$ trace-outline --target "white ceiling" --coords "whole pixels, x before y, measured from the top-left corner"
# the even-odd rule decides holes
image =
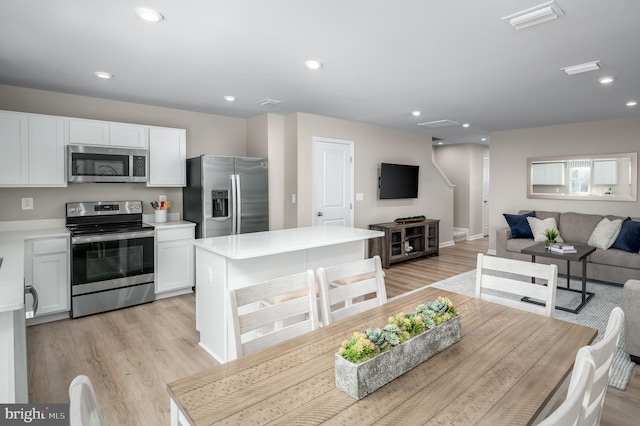
[[[268,112],[278,113],[305,112],[428,134],[453,142],[475,142],[495,131],[640,115],[640,107],[625,107],[627,100],[640,100],[640,0],[556,0],[565,14],[555,20],[517,31],[500,18],[539,4],[546,0],[161,0],[2,0],[0,7],[0,84],[19,86],[238,117],[250,117]],[[603,69],[569,77],[560,68],[600,59]],[[151,7],[161,12],[167,19],[155,24],[140,21],[133,12],[139,7]],[[444,119],[472,125],[468,127],[421,128],[417,123]],[[254,103],[267,97],[283,102],[272,108],[259,107]],[[302,65],[309,59],[318,59],[325,67],[311,72]],[[616,81],[607,87],[598,83],[599,76],[615,75]],[[114,75],[112,80],[99,80],[92,73],[103,70]],[[236,95],[236,103],[225,102],[223,95]],[[422,110],[421,117],[411,117],[411,110]]]

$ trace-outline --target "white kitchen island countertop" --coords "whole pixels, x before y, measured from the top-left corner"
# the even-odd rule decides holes
[[[331,225],[287,229],[207,238],[194,240],[195,246],[232,259],[247,259],[301,250],[375,238],[384,236],[384,232],[356,228]]]

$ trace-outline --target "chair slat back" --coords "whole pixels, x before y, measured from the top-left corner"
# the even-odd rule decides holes
[[[619,307],[615,307],[610,314],[607,326],[603,338],[590,346],[587,347],[594,359],[596,368],[591,396],[588,408],[585,416],[584,425],[599,425],[601,416],[613,361],[624,321],[624,311]]]
[[[572,380],[565,401],[553,412],[546,418],[537,425],[541,426],[582,426],[590,398],[596,368],[594,360],[590,352],[584,346],[578,352],[574,366]]]
[[[69,411],[69,422],[70,426],[100,426],[103,424],[94,390],[90,379],[85,375],[79,375],[73,379],[69,387],[69,398],[70,402]]]
[[[316,286],[313,271],[309,270],[304,273],[287,276],[240,288],[229,291],[229,307],[233,320],[236,348],[236,352],[239,357],[295,337],[318,328],[318,312],[316,296]],[[284,298],[285,301],[278,303],[265,303],[264,300],[296,292],[295,298]]]
[[[320,291],[320,302],[322,313],[322,323],[326,325],[360,313],[387,302],[386,291],[380,257],[375,256],[371,258],[325,268],[318,268],[317,272]],[[365,298],[367,294],[376,296]]]
[[[478,254],[476,274],[476,298],[550,317],[554,317],[557,279],[557,266],[553,264],[548,265]],[[523,296],[546,303],[543,306],[522,301]],[[545,280],[547,286],[531,282],[532,279]]]

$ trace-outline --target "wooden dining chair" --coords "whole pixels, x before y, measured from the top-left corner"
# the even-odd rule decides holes
[[[315,281],[313,271],[309,270],[305,272],[274,279],[229,291],[229,298],[230,310],[233,320],[237,357],[243,356],[318,328],[318,313]],[[264,303],[265,299],[276,300],[278,296],[291,294],[295,293],[299,296],[292,298],[288,296],[278,303]]]
[[[550,317],[554,317],[557,277],[557,266],[553,264],[549,265],[485,255],[478,253],[476,275],[476,298],[543,315]],[[536,304],[523,301],[524,297],[537,300],[545,305]],[[535,279],[546,280],[546,285],[531,282]]]
[[[366,259],[324,268],[318,268],[317,272],[320,292],[321,318],[324,326],[388,302],[380,257],[375,255],[373,258]]]
[[[69,422],[70,426],[100,426],[103,424],[94,390],[90,379],[85,375],[79,375],[72,380],[69,387],[69,398],[70,402],[69,411]]]
[[[542,421],[537,426],[582,426],[584,423],[584,418],[586,414],[592,390],[593,382],[596,368],[594,359],[591,352],[586,347],[582,347],[578,352],[574,366],[573,373],[566,399],[562,403],[558,408]]]
[[[603,338],[595,343],[586,347],[590,352],[594,359],[596,368],[591,396],[583,424],[587,426],[599,425],[610,375],[616,350],[621,334],[622,328],[624,321],[624,311],[619,307],[615,307],[610,314],[608,322]]]

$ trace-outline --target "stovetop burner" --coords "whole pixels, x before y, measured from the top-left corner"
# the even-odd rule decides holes
[[[73,236],[82,235],[124,233],[154,230],[153,226],[143,224],[142,219],[142,201],[109,201],[107,202],[97,202],[67,203],[66,216],[66,226]]]

